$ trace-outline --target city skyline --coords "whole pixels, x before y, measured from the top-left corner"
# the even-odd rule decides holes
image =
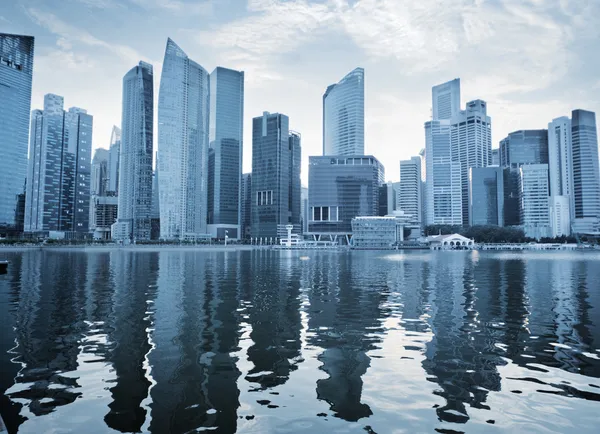
[[[523,5],[453,5],[416,16],[417,10],[411,5],[361,0],[350,5],[346,2],[264,1],[205,3],[205,8],[176,1],[170,9],[156,3],[97,1],[74,0],[50,7],[44,2],[25,5],[23,1],[7,7],[0,18],[5,32],[36,36],[36,47],[32,107],[40,107],[43,94],[55,92],[94,113],[94,147],[107,147],[112,124],[119,125],[119,81],[134,61],[147,60],[160,72],[162,48],[168,35],[177,39],[192,57],[208,68],[220,65],[246,72],[244,173],[250,169],[250,119],[266,110],[288,113],[293,128],[303,133],[302,180],[306,184],[308,155],[320,155],[322,146],[322,95],[328,85],[358,66],[365,68],[365,151],[384,161],[408,159],[423,147],[422,122],[431,116],[430,87],[460,76],[463,102],[479,98],[488,102],[488,113],[494,120],[492,147],[511,131],[543,128],[553,119],[567,115],[576,108],[600,112],[599,102],[589,90],[600,88],[599,78],[590,73],[597,59],[588,55],[598,31],[590,25],[600,5]],[[438,14],[446,43],[428,50],[427,22]],[[284,45],[264,45],[264,29],[270,25],[282,25]],[[527,62],[527,68],[504,68],[531,58],[547,60],[543,62]],[[386,171],[389,180],[399,179],[396,163]],[[111,31],[125,21],[131,24],[124,32]],[[383,30],[400,37],[378,39]],[[343,28],[320,25],[338,20]],[[474,54],[485,47],[485,61]],[[153,25],[163,14],[173,18]],[[235,16],[231,14],[233,3],[241,6]],[[398,142],[397,127],[403,128],[402,140]],[[375,8],[384,14],[371,14],[368,8]],[[314,32],[304,32],[306,22]],[[274,19],[284,15],[284,24]],[[156,73],[155,88],[161,77]],[[236,43],[243,34],[243,44]]]

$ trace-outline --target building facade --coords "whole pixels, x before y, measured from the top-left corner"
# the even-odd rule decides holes
[[[302,186],[301,189],[301,216],[302,234],[308,232],[309,211],[308,200],[308,187]]]
[[[240,205],[241,194],[240,187],[242,171],[243,149],[243,117],[244,95],[244,72],[218,67],[210,74],[209,152],[208,169],[208,231],[213,237],[224,238],[226,230],[229,238],[240,238]]]
[[[379,212],[379,187],[384,184],[385,174],[383,165],[373,156],[355,155],[357,156],[309,156],[309,196],[308,203],[309,211],[308,234],[316,237],[325,236],[346,238],[348,243],[352,232],[351,222],[353,218],[360,216],[377,216]]]
[[[2,187],[0,191],[0,235],[6,230],[11,231],[16,223],[18,196],[24,192],[28,166],[28,143],[34,51],[34,38],[30,36],[15,35],[0,33],[0,126],[2,157],[0,161],[0,172],[2,176]]]
[[[482,168],[470,168],[469,187],[470,225],[485,225],[504,226],[504,189],[503,171],[500,167],[494,166]]]
[[[151,64],[140,61],[138,65],[131,69],[123,78],[122,119],[122,133],[120,150],[119,167],[118,219],[116,225],[123,226],[115,231],[112,239],[117,239],[116,234],[120,237],[125,235],[125,240],[134,241],[148,241],[151,237],[152,182],[153,172],[152,168],[153,148],[153,69]]]
[[[596,118],[594,112],[579,109],[572,111],[572,122],[571,126],[572,136],[573,173],[573,185],[574,207],[573,230],[578,233],[600,234],[600,175]]]
[[[352,155],[364,155],[364,68],[356,68],[335,84],[328,86],[323,96],[323,155],[333,155],[337,156]]]
[[[504,139],[500,143],[500,164],[504,171],[504,208],[505,210],[504,221],[505,226],[517,226],[521,224],[521,206],[520,189],[519,185],[520,179],[520,166],[532,164],[548,164],[548,131],[544,129],[538,130],[521,130],[512,132]]]
[[[246,173],[242,175],[241,194],[242,198],[241,203],[241,239],[249,239],[251,235],[252,207],[252,173]]]
[[[520,197],[520,221],[526,236],[538,239],[551,236],[549,201],[549,189],[548,164],[524,164],[519,169],[520,177],[519,181]]]
[[[457,78],[450,81],[437,85],[432,88],[432,120],[449,120],[460,111],[461,98],[460,93],[460,79]]]
[[[418,223],[421,224],[423,215],[422,206],[423,201],[422,196],[422,188],[421,159],[418,155],[408,160],[400,160],[400,176],[398,196],[399,200],[396,207],[399,210],[416,217]]]
[[[189,58],[185,52],[173,41],[169,37],[166,48],[160,84],[158,110],[158,150],[160,225],[161,238],[171,240],[207,238],[207,184],[209,132],[209,75],[205,69]]]
[[[112,195],[117,196],[118,194],[119,170],[119,165],[121,142],[121,130],[118,126],[113,126],[109,148],[108,171],[108,182],[107,191],[112,193]]]
[[[44,110],[33,110],[31,124],[28,178],[25,213],[25,232],[44,232],[87,233],[89,229],[90,183],[92,136],[93,118],[85,110],[73,107],[67,113],[63,109],[63,98],[57,95],[47,94],[44,98]]]
[[[550,202],[551,236],[554,237],[569,236],[571,233],[571,219],[570,215],[571,200],[569,196],[553,195],[555,196],[550,196]]]
[[[293,232],[300,235],[302,231],[301,223],[302,219],[301,178],[301,134],[290,130],[288,143],[290,155],[289,158],[289,202],[288,207],[290,215],[289,214],[288,223],[294,226]]]
[[[490,166],[492,161],[491,136],[491,119],[487,114],[487,103],[481,100],[476,100],[466,103],[466,109],[460,111],[452,117],[450,137],[452,156],[452,161],[460,163],[461,170],[462,224],[466,226],[469,222],[469,169]]]
[[[94,153],[91,165],[90,194],[89,221],[89,229],[95,239],[103,239],[110,238],[110,225],[108,228],[108,237],[104,234],[102,230],[98,231],[97,207],[104,202],[98,199],[107,197],[108,177],[108,170],[109,150],[102,148],[97,148]],[[116,221],[116,213],[114,219],[111,224]],[[102,219],[103,214],[99,215]]]
[[[425,147],[426,161],[426,225],[438,224],[461,225],[463,221],[462,211],[461,164],[452,160],[452,154],[450,144],[450,122],[445,120],[433,120],[425,123],[426,148]]]
[[[291,156],[290,147],[289,120],[285,114],[264,112],[262,116],[253,118],[252,174],[252,206],[251,237],[275,244],[277,238],[281,235],[281,228],[289,223],[290,213],[290,160]]]

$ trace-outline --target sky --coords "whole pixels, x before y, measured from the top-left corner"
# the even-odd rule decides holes
[[[492,122],[492,147],[514,130],[547,128],[548,121],[579,108],[600,112],[600,0],[116,0],[0,0],[0,32],[35,35],[35,50],[32,109],[43,107],[43,94],[56,93],[65,97],[65,108],[75,106],[87,109],[94,117],[93,148],[108,147],[112,126],[121,124],[122,76],[142,59],[154,65],[156,119],[160,74],[167,37],[171,37],[189,56],[210,72],[217,66],[245,71],[244,144],[244,172],[251,171],[251,119],[265,111],[284,113],[290,117],[290,128],[302,134],[303,184],[308,180],[308,156],[322,154],[322,95],[328,85],[336,82],[357,66],[365,68],[365,153],[375,155],[386,167],[386,180],[394,181],[399,179],[399,160],[416,155],[425,144],[423,124],[431,117],[431,87],[460,76],[462,104],[475,99],[485,99]]]

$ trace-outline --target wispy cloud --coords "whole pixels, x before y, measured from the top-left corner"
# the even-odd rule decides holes
[[[10,23],[10,21],[6,18],[4,16],[0,16],[0,22]]]
[[[123,6],[115,0],[70,0],[70,1],[82,4],[91,8],[102,9],[112,8],[119,7]]]
[[[151,9],[167,11],[178,15],[197,16],[211,16],[214,11],[214,7],[213,0],[194,0],[190,1],[174,0],[130,0],[130,2],[145,9],[151,10]]]
[[[148,59],[129,46],[109,43],[105,41],[95,37],[86,31],[68,24],[52,14],[35,8],[26,8],[28,14],[35,23],[46,28],[52,33],[60,37],[59,41],[63,44],[69,44],[80,43],[92,47],[97,47],[105,49],[116,55],[128,63],[139,59],[149,61]]]

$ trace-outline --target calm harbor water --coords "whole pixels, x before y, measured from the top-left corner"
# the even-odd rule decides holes
[[[11,261],[8,273],[0,276],[0,411],[11,432],[36,433],[103,433],[112,431],[165,433],[216,432],[296,433],[335,432],[597,432],[600,409],[600,253],[550,252],[304,252],[267,250],[212,252],[183,250],[86,252],[85,251],[33,251],[0,253]]]

